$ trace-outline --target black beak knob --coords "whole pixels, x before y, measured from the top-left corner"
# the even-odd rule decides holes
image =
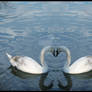
[[[57,57],[58,55],[58,51],[57,50],[55,51],[54,49],[53,54],[53,56]]]
[[[56,50],[56,57],[57,57],[59,53],[58,54],[58,50]]]

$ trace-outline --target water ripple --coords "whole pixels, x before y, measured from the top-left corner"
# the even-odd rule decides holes
[[[36,60],[39,64],[40,62],[40,53],[43,47],[48,46],[48,45],[59,46],[63,45],[68,47],[70,49],[71,53],[72,59],[71,63],[75,61],[77,59],[83,56],[88,55],[92,55],[92,43],[91,39],[92,35],[92,24],[91,26],[92,14],[91,12],[92,8],[92,3],[86,2],[35,2],[30,2],[26,1],[28,2],[0,2],[0,74],[0,90],[40,90],[44,89],[43,82],[43,79],[45,79],[45,83],[47,85],[53,80],[54,80],[54,84],[52,89],[49,90],[55,90],[55,89],[60,90],[60,89],[58,89],[57,80],[58,79],[64,83],[65,83],[65,81],[62,72],[62,66],[63,68],[65,61],[66,63],[66,57],[65,53],[60,54],[57,58],[55,57],[51,54],[46,53],[45,57],[45,61],[46,61],[49,67],[49,71],[48,76],[46,74],[45,78],[42,75],[36,76],[31,75],[31,76],[22,73],[16,70],[12,69],[8,69],[8,67],[12,64],[10,64],[6,55],[5,56],[6,51],[12,55],[22,55],[29,56]],[[73,77],[72,78],[73,85],[71,89],[72,90],[77,90],[77,87],[80,91],[82,87],[83,88],[87,88],[88,90],[92,89],[90,86],[92,81],[91,79],[80,80]],[[89,86],[88,88],[87,86],[87,82]],[[64,89],[62,88],[61,88],[62,91]],[[39,83],[40,82],[41,82],[43,83]],[[81,85],[78,84],[80,83]],[[75,86],[78,85],[80,86]]]

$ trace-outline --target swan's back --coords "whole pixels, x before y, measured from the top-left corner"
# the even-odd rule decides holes
[[[13,57],[14,62],[16,62],[16,67],[20,70],[25,71],[23,72],[33,73],[37,73],[35,74],[43,72],[42,69],[43,68],[38,62],[33,59],[29,57],[25,56],[19,57],[21,56],[17,57],[19,56],[14,56],[16,57]]]
[[[71,65],[70,64],[69,71],[71,73],[82,73],[87,72],[91,70],[92,70],[92,56],[84,56],[86,57],[82,57],[77,60]]]

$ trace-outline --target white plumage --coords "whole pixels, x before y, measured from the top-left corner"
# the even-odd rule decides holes
[[[9,60],[12,65],[13,66],[20,70],[24,72],[35,74],[39,74],[46,73],[48,71],[48,67],[46,63],[45,61],[44,63],[44,55],[46,51],[52,52],[53,54],[54,49],[50,46],[46,47],[41,51],[41,65],[33,59],[29,57],[25,56],[15,56],[13,57],[7,53],[5,54],[8,56]]]
[[[64,67],[64,71],[71,74],[78,74],[87,72],[91,70],[92,70],[92,56],[91,58],[87,56],[83,57],[82,57],[75,61],[72,65]]]
[[[58,49],[58,53],[61,52],[65,52],[67,56],[67,61],[64,66],[64,68],[63,66],[64,72],[72,74],[78,74],[88,72],[92,70],[92,56],[86,56],[82,57],[77,60],[72,64],[70,66],[71,61],[71,57],[69,49],[64,46],[60,46]]]

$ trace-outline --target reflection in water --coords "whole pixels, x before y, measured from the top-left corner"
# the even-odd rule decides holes
[[[63,71],[63,74],[66,80],[67,84],[66,85],[62,85],[64,84],[59,80],[58,81],[58,85],[57,86],[61,89],[55,88],[53,90],[53,83],[55,80],[53,82],[53,80],[49,83],[51,84],[46,85],[44,84],[46,80],[49,73],[50,72],[47,73],[38,75],[25,73],[18,70],[14,67],[11,66],[7,69],[11,69],[11,73],[20,78],[25,79],[31,79],[29,78],[34,79],[39,76],[40,76],[40,79],[38,83],[41,91],[55,90],[61,90],[59,89],[67,91],[71,90],[72,86],[72,81],[71,77],[73,77],[81,79],[86,79],[84,80],[91,79],[92,77],[92,71],[85,73],[76,75],[64,73]]]
[[[66,80],[67,81],[67,85],[66,86],[62,85],[63,84],[59,81],[61,80],[58,80],[58,87],[61,89],[55,88],[56,89],[51,88],[53,87],[53,82],[56,80],[52,80],[50,84],[48,86],[44,85],[44,83],[48,75],[48,73],[42,75],[41,76],[39,84],[40,88],[42,91],[51,90],[61,90],[59,89],[63,90],[62,89],[66,91],[69,91],[72,87],[72,80],[70,75],[69,74],[63,73]]]
[[[91,79],[92,77],[92,71],[91,71],[84,73],[80,74],[76,74],[76,75],[71,74],[71,76],[72,76],[79,79]]]
[[[59,88],[63,89],[67,91],[69,91],[71,89],[72,85],[72,80],[70,75],[65,73],[63,73],[67,82],[67,85],[63,86],[65,85],[61,85],[63,84],[59,81],[61,80],[58,80],[58,84]]]
[[[91,91],[92,89],[92,84],[91,86],[92,82],[92,71],[89,72],[75,75],[71,74],[72,79],[73,81],[73,85],[72,90],[80,91],[84,91],[82,90],[87,91]]]
[[[11,69],[11,73],[20,78],[25,79],[34,79],[39,76],[40,76],[39,85],[40,89],[43,90],[47,90],[51,88],[52,88],[53,84],[53,80],[50,84],[50,85],[47,86],[43,84],[45,83],[44,82],[48,74],[49,73],[41,74],[43,75],[39,74],[39,75],[34,74],[30,74],[22,72],[19,70],[18,70],[14,67],[10,66],[9,69]]]
[[[53,80],[48,86],[44,85],[45,80],[48,75],[48,73],[42,74],[37,75],[39,74],[35,75],[37,74],[31,74],[22,72],[19,70],[18,70],[14,67],[10,66],[9,69],[11,69],[11,73],[18,77],[23,78],[21,79],[25,79],[32,78],[30,79],[34,78],[33,79],[36,77],[41,76],[39,82],[39,86],[41,90],[47,90],[53,87]]]
[[[45,91],[51,89],[53,86],[53,79],[51,82],[48,86],[44,85],[44,83],[46,79],[46,78],[48,75],[48,73],[44,74],[42,74],[40,80],[39,84],[41,91]]]
[[[49,73],[49,72],[44,74],[40,74],[38,75],[25,73],[18,70],[14,67],[10,66],[9,69],[11,69],[11,73],[18,77],[22,78],[23,79],[29,79],[27,78],[31,79],[29,78],[33,79],[32,78],[34,79],[38,76],[40,76],[39,85],[41,91],[44,91],[53,90],[52,86],[53,88],[53,81],[54,83],[53,79],[50,83],[51,84],[46,85],[44,84],[46,79],[47,79],[47,77]],[[70,90],[72,86],[72,81],[70,75],[69,75],[65,73],[63,73],[66,79],[67,83],[67,85],[66,86],[62,85],[63,84],[59,81],[61,80],[58,80],[58,86],[60,89],[55,88],[54,90],[60,90],[61,89],[66,90]]]
[[[34,78],[40,75],[31,74],[22,72],[15,67],[11,66],[8,68],[11,69],[11,73],[14,74],[14,75],[19,77],[23,79]]]

